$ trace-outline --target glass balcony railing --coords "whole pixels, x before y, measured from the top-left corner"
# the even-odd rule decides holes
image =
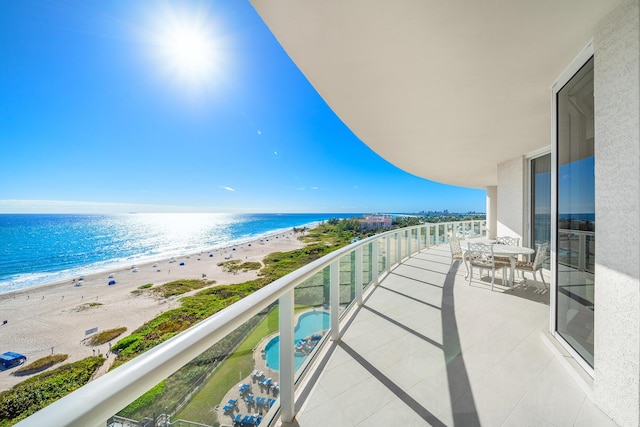
[[[464,238],[485,236],[484,220],[423,225],[386,232],[354,243],[313,262],[250,294],[212,316],[79,389],[20,422],[19,426],[61,425],[70,426],[164,426],[205,427],[220,424],[268,425],[277,417],[289,422],[294,416],[294,397],[297,385],[310,369],[313,359],[327,341],[340,339],[340,319],[354,307],[362,304],[364,293],[405,259],[429,246],[446,242],[453,233]],[[207,292],[224,292],[223,288],[212,287]]]
[[[558,263],[562,265],[570,267],[579,271],[586,272],[593,274],[595,269],[595,232],[591,231],[574,230],[566,229],[558,229]]]

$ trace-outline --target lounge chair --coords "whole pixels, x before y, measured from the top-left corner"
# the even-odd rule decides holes
[[[242,418],[242,414],[237,414],[233,420],[234,421],[232,421],[234,425],[238,424],[241,420]]]

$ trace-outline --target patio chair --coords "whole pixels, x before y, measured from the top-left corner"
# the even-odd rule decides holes
[[[449,242],[451,253],[451,266],[452,266],[455,260],[462,260],[463,258],[463,253],[460,245],[460,241],[458,237],[456,236],[451,236]]]
[[[504,237],[496,237],[496,244],[500,244],[512,246],[519,246],[520,240],[520,238],[516,237],[506,236],[502,236]]]
[[[519,261],[516,262],[515,269],[522,272],[524,278],[524,272],[533,272],[533,278],[537,283],[537,272],[540,272],[541,279],[544,286],[544,288],[537,288],[536,293],[542,294],[548,292],[548,287],[545,282],[543,275],[541,271],[543,263],[546,257],[548,249],[548,243],[538,244],[538,246],[535,257],[533,262],[529,262]]]
[[[506,283],[505,269],[508,265],[502,262],[496,261],[493,252],[493,246],[489,244],[479,243],[468,243],[469,249],[466,253],[467,258],[469,262],[469,275],[468,279],[470,284],[473,277],[473,268],[475,267],[480,270],[480,277],[482,274],[483,270],[491,270],[492,274],[491,287],[492,291],[494,287],[495,277],[495,273],[497,269],[502,269],[503,279],[503,283]]]
[[[502,237],[496,237],[496,244],[499,244],[511,246],[519,246],[520,240],[520,238],[508,236],[504,236]],[[495,260],[504,263],[510,263],[510,261],[509,257],[503,256],[495,256]]]

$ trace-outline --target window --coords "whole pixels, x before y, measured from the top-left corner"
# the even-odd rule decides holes
[[[535,250],[539,244],[546,243],[550,244],[551,234],[551,153],[530,159],[531,210],[530,217],[531,228],[530,245]],[[550,269],[548,256],[543,262],[543,268]]]

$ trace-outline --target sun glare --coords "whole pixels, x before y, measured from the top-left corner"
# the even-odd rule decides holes
[[[185,8],[179,9],[167,6],[161,12],[154,28],[152,40],[156,56],[165,75],[175,82],[193,89],[202,89],[215,81],[220,59],[219,50],[214,33],[214,25],[207,10],[201,9],[190,10]]]

